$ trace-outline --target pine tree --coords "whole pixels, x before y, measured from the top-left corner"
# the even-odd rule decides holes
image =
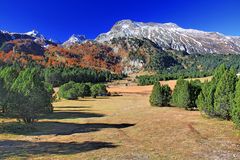
[[[172,103],[174,106],[181,107],[185,107],[183,108],[187,109],[190,103],[189,85],[189,82],[184,80],[185,79],[179,78],[181,79],[178,79],[172,96]]]
[[[234,104],[231,111],[231,116],[232,120],[236,125],[236,126],[240,127],[240,80],[238,80],[236,87],[235,97],[234,100]]]
[[[230,90],[232,93],[235,91],[237,79],[237,73],[235,68],[233,67],[231,67],[228,74],[228,78]]]
[[[216,91],[214,95],[214,109],[216,116],[217,116],[224,119],[230,119],[231,107],[231,106],[233,103],[233,96],[235,91],[236,79],[236,73],[234,69],[232,68],[231,67],[230,71],[225,71],[218,84],[217,83]]]
[[[199,96],[198,97],[197,102],[197,106],[200,111],[203,112],[209,116],[214,116],[214,108],[213,104],[214,100],[213,101],[214,96],[213,93],[214,93],[212,88],[212,84],[208,82],[204,82],[204,84],[202,86],[202,91],[201,91]]]
[[[189,91],[190,99],[190,103],[188,107],[189,108],[195,108],[197,107],[196,102],[197,99],[201,91],[201,82],[198,80],[196,80],[192,81],[192,79],[189,83]]]
[[[199,96],[197,101],[197,105],[200,111],[203,112],[209,116],[213,117],[216,116],[215,110],[214,108],[215,98],[215,94],[217,86],[217,85],[225,72],[226,72],[226,66],[227,65],[223,64],[221,65],[215,69],[213,77],[211,81],[209,82],[205,82],[202,88],[202,90]]]
[[[230,98],[230,107],[231,105],[230,111],[231,113],[232,107],[235,105],[234,102],[235,104],[234,99],[236,90],[237,78],[238,80],[237,76],[237,72],[235,68],[233,67],[231,67],[228,74],[228,78],[230,91],[230,96],[229,94]]]
[[[162,96],[162,106],[169,106],[169,105],[171,98],[171,90],[169,86],[167,85],[163,85],[162,88],[162,94],[161,92]]]
[[[218,82],[221,78],[227,69],[226,70],[226,65],[225,64],[221,64],[220,66],[215,69],[211,83],[212,81],[213,85],[217,85]]]
[[[155,84],[154,84],[152,92],[150,96],[150,100],[149,100],[151,105],[154,106],[162,106],[163,102],[162,92],[162,88],[159,82],[155,82]]]

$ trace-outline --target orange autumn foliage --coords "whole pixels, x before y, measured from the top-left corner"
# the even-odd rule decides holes
[[[64,48],[60,45],[56,46],[50,45],[46,48],[43,55],[39,55],[34,53],[19,52],[21,51],[15,52],[12,50],[7,53],[3,52],[0,52],[0,60],[7,63],[16,62],[23,63],[21,64],[26,64],[30,61],[34,61],[39,64],[43,65],[47,67],[54,66],[67,66],[65,67],[72,66],[87,67],[99,69],[106,69],[115,72],[119,73],[123,70],[120,64],[121,60],[120,56],[113,52],[112,48],[105,45],[99,44],[92,42],[87,42],[83,44],[71,46],[70,48]],[[11,41],[11,43],[16,43],[16,45],[22,44],[26,41]]]

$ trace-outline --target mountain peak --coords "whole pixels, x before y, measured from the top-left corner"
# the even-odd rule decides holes
[[[121,20],[115,23],[115,25],[128,24],[134,23],[134,21],[129,19],[123,19],[125,20]]]
[[[25,34],[36,38],[45,39],[45,37],[36,30],[31,30],[33,31],[26,32]]]
[[[168,23],[163,23],[162,25],[167,27],[174,28],[180,28],[177,24],[170,22]]]
[[[86,40],[86,36],[84,35],[79,35],[73,34],[68,40],[63,43],[63,46],[68,47],[75,44],[80,44]]]
[[[73,34],[69,39],[71,42],[76,43],[80,43],[85,40],[86,40],[86,39],[85,35],[79,35]]]

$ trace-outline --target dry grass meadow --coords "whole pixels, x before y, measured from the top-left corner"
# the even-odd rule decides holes
[[[1,133],[0,138],[0,159],[15,159],[64,160],[83,160],[87,159],[92,160],[98,159],[111,160],[137,160],[182,159],[186,160],[199,159],[230,159],[240,159],[240,132],[236,130],[231,121],[223,121],[202,117],[198,111],[186,111],[183,109],[171,107],[165,107],[161,108],[155,107],[151,107],[148,102],[149,95],[145,90],[126,93],[128,90],[124,89],[124,94],[122,91],[122,96],[96,98],[98,99],[87,98],[76,101],[62,100],[64,101],[54,102],[55,110],[53,114],[46,117],[42,117],[36,125],[36,130],[31,132],[21,133]],[[1,119],[1,121],[12,123],[12,119]]]

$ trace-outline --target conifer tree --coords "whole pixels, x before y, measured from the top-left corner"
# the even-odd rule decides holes
[[[202,88],[202,90],[199,96],[197,101],[197,105],[200,111],[203,112],[209,116],[213,117],[216,114],[214,108],[215,98],[215,94],[217,86],[221,78],[226,71],[226,66],[227,65],[223,64],[221,65],[215,69],[213,77],[211,81],[209,82],[205,82]]]
[[[189,108],[195,108],[197,107],[196,102],[197,99],[199,94],[200,94],[201,90],[201,82],[198,80],[191,80],[189,83],[189,91],[190,99],[190,103],[188,107]]]
[[[213,85],[217,85],[218,82],[221,78],[227,69],[226,70],[226,65],[225,64],[221,64],[220,66],[215,69],[213,76],[212,81],[211,81]]]
[[[237,76],[237,72],[235,68],[233,67],[231,67],[228,74],[228,78],[230,91],[230,96],[229,94],[230,98],[230,107],[231,105],[230,111],[231,113],[232,107],[235,105],[234,102],[235,104],[234,99],[236,90],[237,80],[238,80]]]
[[[179,78],[181,79],[178,79],[172,96],[172,103],[174,106],[181,107],[185,107],[183,108],[187,109],[190,103],[189,86],[189,85],[188,81],[183,80],[185,79]]]
[[[149,100],[151,105],[154,106],[162,106],[163,102],[162,92],[162,88],[159,82],[155,82],[155,84],[154,84],[152,92],[150,96],[150,100]]]
[[[228,72],[228,70],[224,73],[219,82],[217,85],[215,94],[214,95],[214,111],[216,115],[217,116],[224,119],[230,119],[231,107],[233,104],[234,93],[235,91],[236,79],[237,79],[235,70],[232,67]]]
[[[204,82],[203,86],[202,84],[202,91],[201,91],[199,96],[198,97],[197,102],[197,106],[200,111],[203,112],[209,116],[214,116],[213,98],[214,98],[213,93],[213,91],[211,83],[207,82]]]
[[[235,126],[240,127],[240,80],[238,80],[236,87],[235,97],[234,100],[234,104],[231,111],[231,115],[232,121],[237,125]]]
[[[169,106],[169,105],[171,98],[171,90],[169,86],[167,85],[163,85],[162,88],[162,94],[161,92],[162,96],[162,106]]]

